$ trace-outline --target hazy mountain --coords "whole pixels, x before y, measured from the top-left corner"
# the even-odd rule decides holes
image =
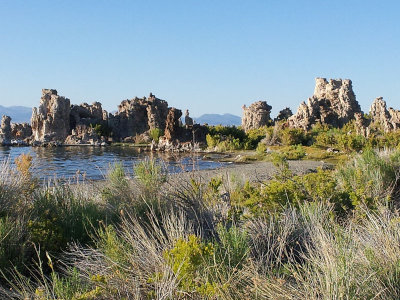
[[[29,123],[31,118],[32,112],[32,108],[28,107],[20,106],[15,106],[5,107],[0,105],[0,117],[1,119],[2,115],[7,115],[11,117],[11,121],[14,123],[20,123],[27,122]]]
[[[241,125],[241,117],[235,115],[229,114],[222,114],[224,115],[218,114],[205,114],[199,117],[195,118],[194,117],[194,121],[199,124],[203,124],[206,123],[209,125],[221,125],[230,126],[234,125],[237,126]]]

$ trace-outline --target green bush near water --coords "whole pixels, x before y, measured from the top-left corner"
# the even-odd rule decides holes
[[[164,131],[162,129],[158,128],[154,128],[149,131],[149,134],[152,140],[157,143],[159,142],[159,138],[164,135]]]
[[[258,147],[261,154],[263,147],[278,145],[283,146],[311,146],[318,147],[322,149],[333,148],[345,153],[358,152],[365,148],[383,149],[387,148],[392,149],[399,147],[400,141],[400,130],[396,130],[391,132],[385,132],[378,126],[371,126],[370,133],[368,138],[358,134],[355,122],[351,121],[342,128],[334,128],[326,125],[316,124],[309,130],[298,129],[285,127],[285,123],[277,122],[274,126],[264,127],[250,130],[246,133],[239,128],[219,126],[209,127],[209,133],[207,136],[207,144],[210,149],[214,148],[219,151],[246,150],[254,150]]]

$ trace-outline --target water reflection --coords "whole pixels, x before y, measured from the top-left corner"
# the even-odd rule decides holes
[[[52,148],[32,147],[0,147],[0,160],[9,159],[13,163],[16,157],[24,153],[29,153],[34,157],[35,169],[42,179],[56,176],[58,178],[71,178],[76,175],[77,171],[86,176],[86,178],[95,180],[102,179],[106,173],[109,165],[117,162],[121,162],[128,173],[133,173],[133,165],[146,157],[153,157],[166,162],[169,172],[177,172],[193,170],[210,169],[221,166],[221,163],[203,160],[197,155],[183,155],[171,153],[160,153],[144,152],[132,147],[100,147],[78,146],[70,147],[56,147]]]

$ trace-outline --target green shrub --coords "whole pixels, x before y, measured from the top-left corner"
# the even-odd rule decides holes
[[[217,146],[220,141],[220,137],[218,136],[213,136],[209,134],[206,135],[206,140],[208,148],[213,148]]]
[[[26,229],[25,221],[21,218],[13,219],[9,217],[2,217],[0,220],[0,270],[4,271],[4,273],[8,269],[15,268],[20,269],[24,264],[28,262],[30,246],[28,240],[28,233]]]
[[[55,186],[57,187],[48,188],[35,194],[30,220],[28,222],[28,227],[31,237],[31,241],[40,246],[43,251],[56,252],[64,250],[68,243],[74,241],[78,241],[83,244],[89,243],[91,239],[90,229],[91,230],[98,226],[99,222],[105,215],[103,210],[90,199],[84,198],[74,194],[70,186]]]
[[[218,239],[219,239],[217,243],[215,243],[215,252],[216,262],[220,264],[227,272],[233,272],[234,270],[241,269],[246,260],[249,251],[248,238],[247,233],[235,225],[229,228],[224,227],[220,224],[217,228]]]
[[[109,137],[111,135],[112,131],[110,127],[108,125],[104,124],[90,124],[90,127],[94,129],[95,133],[100,137]]]
[[[165,166],[158,162],[153,158],[149,159],[147,158],[141,161],[136,165],[134,167],[134,172],[139,183],[148,191],[154,191],[159,190],[161,186],[167,179],[167,170]]]
[[[216,146],[217,151],[228,151],[242,149],[247,136],[244,131],[234,126],[223,126],[219,125],[217,126],[213,126],[208,128],[210,133],[206,137],[207,144],[209,148],[215,148]]]
[[[348,134],[344,133],[336,136],[337,147],[342,150],[349,152],[354,151],[359,151],[363,149],[367,142],[366,139],[362,136],[355,133]]]
[[[264,197],[261,192],[260,188],[253,185],[246,181],[244,186],[238,186],[235,190],[231,192],[230,196],[233,205],[232,210],[230,213],[232,218],[234,219],[242,217],[246,218],[252,215],[256,214],[261,213],[266,210],[261,207],[264,202]]]
[[[160,137],[164,135],[164,131],[162,129],[158,128],[154,128],[149,131],[149,136],[150,134],[151,139],[157,143],[158,143]]]
[[[286,129],[283,129],[281,134],[282,134],[281,138],[283,145],[289,146],[292,145],[304,144],[304,146],[307,142],[306,134],[304,130],[300,129],[288,128],[284,128]]]
[[[107,258],[111,260],[116,263],[121,264],[121,266],[125,266],[128,262],[127,263],[127,258],[125,252],[128,251],[129,246],[125,243],[123,241],[118,234],[113,225],[104,226],[100,227],[96,230],[95,235],[96,236],[95,241],[97,248],[101,250]]]
[[[261,155],[261,154],[265,154],[267,150],[267,145],[265,143],[261,142],[259,142],[256,149],[256,152]]]
[[[218,143],[216,147],[217,151],[223,152],[237,150],[242,149],[242,144],[241,144],[239,139],[228,137],[228,138]]]
[[[249,150],[256,149],[256,148],[262,139],[265,138],[268,130],[268,127],[264,126],[257,129],[252,129],[247,132],[246,133],[247,136],[245,141],[244,142],[244,149]]]
[[[215,126],[212,126],[207,129],[209,129],[209,133],[212,137],[217,135],[221,137],[229,137],[229,136],[235,139],[239,139],[241,143],[245,141],[246,137],[246,133],[241,129],[235,126],[226,126],[219,125]]]
[[[306,152],[303,146],[299,145],[294,145],[296,146],[291,146],[287,149],[283,150],[283,155],[289,160],[298,160],[303,158],[306,156]]]
[[[199,238],[194,235],[189,235],[188,240],[181,239],[177,240],[173,248],[168,250],[164,251],[164,257],[180,281],[179,284],[184,291],[191,292],[196,291],[200,293],[210,296],[215,292],[208,280],[201,275],[214,254],[214,248],[212,243],[203,243]]]
[[[400,164],[398,152],[387,154],[383,152],[379,153],[372,150],[365,150],[362,154],[358,155],[351,160],[338,168],[336,175],[341,188],[349,193],[352,202],[355,207],[363,203],[370,207],[375,207],[381,201],[387,201],[395,194],[397,187],[397,174]]]
[[[319,132],[314,138],[314,145],[322,147],[333,147],[337,146],[337,143],[335,133],[332,131],[321,131],[323,132]]]
[[[262,188],[252,185],[248,182],[234,193],[231,196],[235,204],[242,208],[247,209],[251,216],[257,216],[281,211],[289,205],[293,207],[298,207],[305,202],[316,202],[333,203],[336,212],[340,215],[344,214],[354,207],[347,192],[339,189],[336,179],[332,171],[318,169],[317,172],[303,175],[293,175],[289,169],[285,158],[280,157],[280,159],[276,158],[276,163],[279,169],[279,171],[274,178],[265,183]]]

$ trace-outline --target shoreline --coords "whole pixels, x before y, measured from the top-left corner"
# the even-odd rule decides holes
[[[208,182],[212,177],[234,177],[240,180],[247,180],[251,182],[262,182],[271,179],[276,172],[277,169],[272,162],[260,161],[253,161],[255,162],[243,163],[229,163],[215,169],[197,170],[186,172],[174,173],[168,174],[168,182],[172,182],[187,180],[194,176]],[[331,164],[322,161],[306,160],[292,160],[288,161],[290,170],[291,170],[296,174],[302,174],[315,171],[319,167],[323,168],[327,167],[329,168]]]

